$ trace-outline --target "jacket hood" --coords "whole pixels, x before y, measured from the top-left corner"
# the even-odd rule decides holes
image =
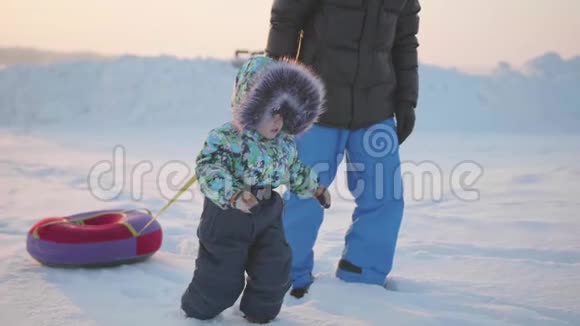
[[[264,56],[257,56],[248,60],[237,73],[232,102],[233,120],[234,126],[240,130],[255,129],[265,114],[271,114],[275,112],[280,112],[284,120],[284,130],[289,133],[295,135],[301,134],[310,128],[324,111],[324,103],[325,91],[322,81],[310,70],[300,63],[287,61],[277,61]]]

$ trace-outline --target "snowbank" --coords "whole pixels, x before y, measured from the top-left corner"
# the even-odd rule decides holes
[[[173,57],[144,58],[128,56],[115,60],[97,61],[83,61],[45,66],[12,66],[0,71],[0,126],[6,126],[31,128],[44,125],[63,126],[79,125],[84,128],[88,126],[169,126],[191,124],[203,125],[209,121],[228,119],[230,98],[235,70],[230,62],[208,59],[181,60]],[[550,131],[575,131],[579,129],[580,113],[580,57],[565,60],[555,54],[548,54],[530,61],[522,71],[501,63],[494,72],[488,75],[469,74],[454,70],[425,65],[420,67],[421,87],[418,111],[418,130],[459,131],[521,131],[525,132]]]
[[[166,57],[152,58],[124,57],[114,61],[98,62],[79,62],[42,66],[19,66],[9,67],[0,73],[0,125],[20,127],[32,127],[40,125],[77,125],[81,127],[100,126],[143,125],[147,126],[180,124],[198,122],[208,115],[227,117],[233,77],[235,70],[229,63],[215,60],[182,60]],[[215,108],[224,108],[217,112]]]

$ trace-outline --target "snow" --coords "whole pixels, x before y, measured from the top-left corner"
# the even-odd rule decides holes
[[[303,300],[287,297],[276,325],[580,325],[580,223],[577,212],[580,208],[580,138],[578,134],[579,100],[578,62],[549,55],[531,62],[527,71],[516,71],[504,65],[491,75],[471,75],[430,66],[422,68],[425,76],[417,129],[401,151],[406,169],[417,172],[433,163],[441,174],[430,183],[405,178],[407,205],[395,263],[387,290],[377,286],[344,283],[333,277],[353,207],[342,172],[332,186],[333,206],[328,212],[316,246],[316,282]],[[40,217],[63,216],[89,210],[138,206],[158,211],[186,178],[207,131],[229,117],[228,107],[234,69],[229,63],[210,59],[182,60],[167,57],[153,58],[125,57],[113,62],[81,62],[38,67],[8,67],[0,72],[0,305],[0,315],[4,325],[245,325],[236,305],[208,323],[184,318],[178,302],[192,275],[198,243],[195,235],[203,200],[196,186],[160,218],[165,235],[162,249],[145,263],[106,269],[57,269],[40,266],[25,251],[26,232]],[[117,186],[119,194],[91,189],[95,168],[113,160],[116,145],[126,158],[115,171],[139,171],[150,164],[154,171],[145,174],[105,175],[105,181]],[[464,167],[483,169],[473,187],[478,200],[463,200],[474,191],[458,189],[455,180]],[[545,111],[563,119],[549,120]],[[528,114],[522,123],[517,123],[522,112]],[[554,132],[557,125],[563,126],[563,132]],[[499,126],[490,126],[503,117]],[[98,199],[109,194],[112,200]]]
[[[179,59],[167,56],[152,58],[126,56],[115,60],[81,61],[42,66],[9,66],[0,72],[0,126],[36,128],[40,126],[78,126],[82,128],[98,123],[113,127],[137,126],[143,128],[162,126],[189,125],[192,121],[202,122],[209,118],[228,119],[229,112],[221,108],[228,108],[235,70],[230,62],[211,59]],[[580,57],[565,60],[552,52],[532,60],[520,71],[503,63],[490,75],[478,75],[426,65],[420,65],[421,90],[418,111],[420,115],[417,125],[420,130],[441,131],[492,131],[534,133],[538,130],[563,133],[577,132],[580,124],[580,97],[577,91],[580,80]]]

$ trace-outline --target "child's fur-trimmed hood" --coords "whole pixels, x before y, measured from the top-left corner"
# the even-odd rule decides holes
[[[278,61],[262,56],[250,58],[240,69],[236,77],[232,102],[233,118],[233,125],[240,130],[255,129],[265,114],[271,114],[277,111],[284,117],[284,130],[290,134],[297,135],[306,131],[316,122],[324,110],[324,101],[325,93],[323,83],[315,74],[302,64],[288,61]]]

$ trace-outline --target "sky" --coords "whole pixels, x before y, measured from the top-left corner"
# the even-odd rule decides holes
[[[262,50],[265,46],[269,24],[270,0],[161,0],[0,0],[0,46],[20,46],[62,51],[93,51],[105,54],[170,55],[181,57],[231,57],[236,49]],[[556,52],[567,58],[580,54],[580,0],[422,0],[419,56],[422,63],[436,64],[441,66],[476,69],[494,67],[500,60],[519,67],[530,59],[550,51]]]

